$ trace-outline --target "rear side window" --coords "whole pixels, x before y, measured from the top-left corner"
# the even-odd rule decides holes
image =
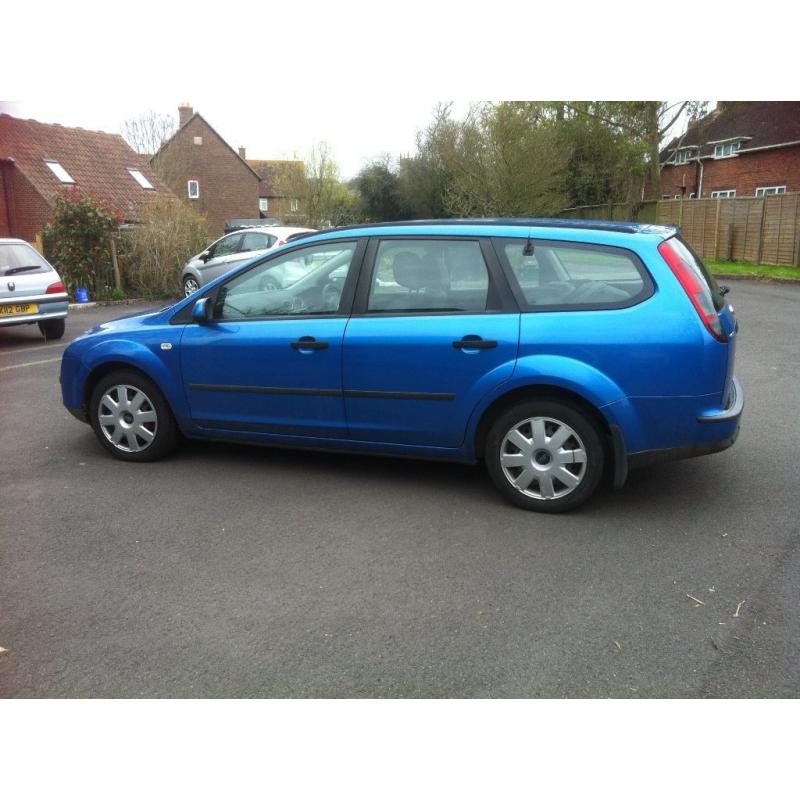
[[[403,240],[384,240],[378,245],[367,310],[373,312],[477,312],[486,310],[489,297],[489,274],[479,243],[475,241],[407,239]]]
[[[509,239],[496,242],[500,257],[512,282],[514,291],[522,305],[529,309],[555,308],[564,309],[597,308],[621,308],[636,304],[652,294],[653,285],[649,275],[635,254],[618,247],[537,240]]]

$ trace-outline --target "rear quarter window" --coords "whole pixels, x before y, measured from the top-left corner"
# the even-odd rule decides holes
[[[526,253],[527,239],[495,240],[495,247],[518,301],[526,310],[623,308],[639,303],[653,294],[653,284],[649,274],[638,257],[632,252],[621,248],[601,245],[557,242],[531,239],[533,253]]]

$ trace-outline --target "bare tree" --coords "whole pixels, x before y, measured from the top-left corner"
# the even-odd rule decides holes
[[[123,121],[122,126],[122,132],[123,136],[133,149],[142,154],[150,156],[158,152],[160,148],[174,133],[177,127],[173,116],[169,114],[159,114],[151,110],[136,117]]]

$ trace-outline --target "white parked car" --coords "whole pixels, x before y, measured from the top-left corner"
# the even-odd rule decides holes
[[[203,286],[245,261],[264,254],[303,234],[315,232],[314,229],[272,226],[246,229],[228,234],[217,240],[206,250],[196,255],[185,265],[182,275],[182,283],[185,295],[189,296]]]
[[[5,326],[37,323],[40,330],[46,339],[60,339],[64,334],[69,301],[65,286],[55,269],[28,243],[20,239],[0,238],[0,326]]]

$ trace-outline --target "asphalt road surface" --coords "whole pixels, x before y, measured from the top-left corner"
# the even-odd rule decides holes
[[[798,697],[800,684],[800,286],[730,282],[741,325],[737,369],[747,396],[742,432],[734,448],[718,455],[634,471],[622,492],[604,492],[574,514],[537,516],[505,504],[481,468],[189,442],[169,460],[143,465],[116,462],[101,449],[90,428],[74,420],[61,406],[57,374],[63,344],[44,343],[35,327],[0,329],[0,476],[0,695],[7,697]],[[95,323],[131,309],[100,308],[71,313],[64,343]]]

